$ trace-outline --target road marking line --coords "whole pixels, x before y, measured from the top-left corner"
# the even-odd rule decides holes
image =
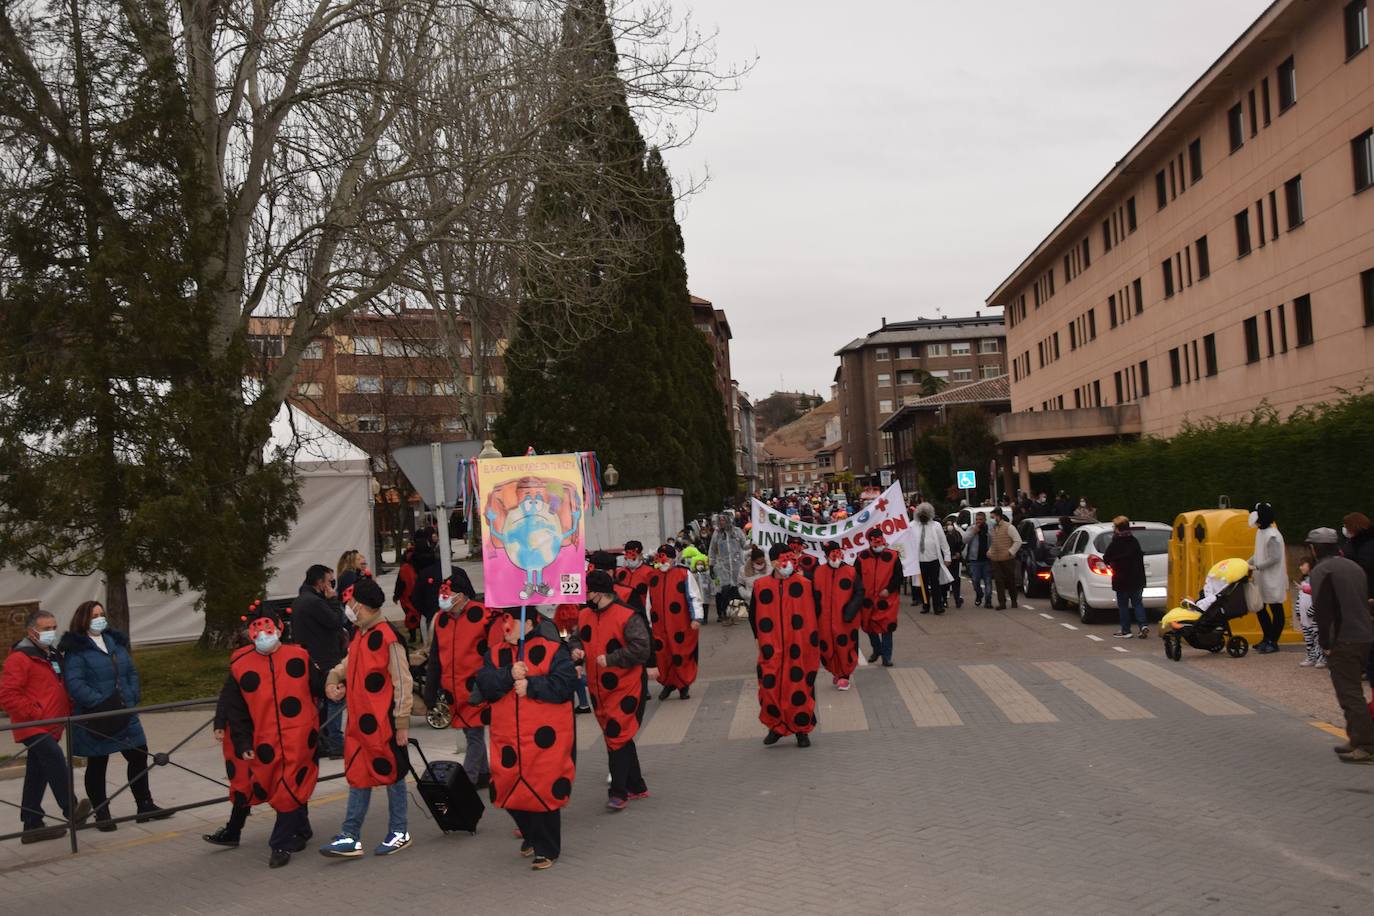
[[[1122,653],[1129,653],[1128,649],[1118,646],[1112,646],[1113,650]]]
[[[762,738],[765,730],[758,717],[759,710],[758,701],[758,681],[754,678],[748,678],[741,686],[730,728],[728,737],[732,739],[753,738]]]
[[[1348,735],[1345,731],[1331,724],[1317,720],[1311,720],[1308,724],[1316,728],[1341,739],[1348,742]]]
[[[869,725],[858,689],[856,680],[851,679],[850,689],[842,692],[833,686],[818,684],[816,691],[817,730],[822,733],[865,731],[869,730]]]
[[[1164,691],[1180,701],[1209,716],[1233,715],[1252,715],[1253,711],[1183,676],[1167,670],[1152,662],[1144,659],[1111,661],[1119,668]]]
[[[1043,619],[1052,620],[1054,619],[1053,615],[1046,613],[1041,612],[1040,615]]]
[[[1069,623],[1061,623],[1060,625],[1065,628],[1072,631],[1075,631],[1079,628]]]
[[[903,702],[917,727],[960,726],[964,724],[957,713],[924,669],[916,668],[892,668],[889,673],[898,690]]]
[[[1125,695],[1073,664],[1065,662],[1038,662],[1037,666],[1109,720],[1126,720],[1155,718],[1153,714]]]
[[[1095,635],[1087,634],[1085,638],[1098,642],[1104,642],[1103,638]]]
[[[994,665],[965,665],[960,667],[998,708],[1009,721],[1020,724],[1057,722],[1057,718],[1053,713],[1002,669]]]
[[[697,684],[698,692],[690,696],[687,700],[673,699],[657,702],[657,707],[647,725],[642,727],[636,739],[636,744],[646,746],[673,745],[681,743],[700,707],[702,693],[706,691],[707,684]]]

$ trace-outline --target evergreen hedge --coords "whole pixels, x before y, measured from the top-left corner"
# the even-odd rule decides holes
[[[1074,496],[1086,495],[1103,520],[1122,513],[1134,519],[1171,523],[1180,512],[1217,507],[1219,495],[1229,496],[1231,507],[1247,509],[1263,500],[1274,505],[1278,524],[1288,542],[1297,543],[1314,527],[1340,528],[1343,515],[1356,510],[1370,514],[1374,490],[1374,394],[1350,394],[1339,401],[1300,408],[1284,420],[1267,402],[1246,417],[1235,421],[1210,420],[1186,423],[1178,434],[1168,439],[1154,437],[1073,451],[1054,465],[1054,485]]]

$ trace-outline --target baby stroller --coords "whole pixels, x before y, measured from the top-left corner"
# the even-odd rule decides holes
[[[452,719],[452,699],[446,690],[441,688],[436,691],[436,695],[433,704],[426,703],[425,721],[430,727],[437,730],[449,729]],[[413,682],[413,692],[424,701],[426,694],[426,686],[428,674],[427,659],[417,652],[413,651],[409,653],[408,666]]]
[[[1232,633],[1229,622],[1252,612],[1252,589],[1247,560],[1232,558],[1218,562],[1209,570],[1202,594],[1196,602],[1185,598],[1182,606],[1169,611],[1161,621],[1161,632],[1167,657],[1175,661],[1181,660],[1183,643],[1215,654],[1224,650],[1233,658],[1244,657],[1249,651],[1249,640]]]

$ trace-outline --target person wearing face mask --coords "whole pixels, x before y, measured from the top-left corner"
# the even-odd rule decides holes
[[[650,573],[647,599],[655,657],[656,678],[662,686],[658,699],[665,700],[676,690],[682,699],[687,699],[698,672],[698,633],[704,614],[703,603],[695,580],[687,569],[676,564],[677,551],[670,545],[664,545],[655,557],[655,569]]]
[[[715,594],[715,605],[717,621],[725,620],[730,601],[740,599],[741,573],[746,560],[747,544],[742,530],[733,524],[733,514],[720,512],[716,519],[708,550],[708,557],[712,573],[718,585]]]
[[[794,535],[787,538],[787,546],[795,555],[798,567],[805,576],[811,577],[819,564],[818,558],[808,551],[808,544],[803,538]]]
[[[951,554],[949,541],[939,523],[934,520],[934,508],[929,502],[923,502],[917,505],[914,522],[921,583],[913,589],[913,605],[917,595],[921,595],[922,613],[927,614],[934,610],[935,615],[943,615],[945,611],[945,584],[941,581],[949,575],[947,565],[950,561]]]
[[[465,592],[452,590],[450,581],[442,584],[437,598],[438,610],[426,649],[424,700],[431,709],[437,701],[441,689],[449,695],[452,714],[450,727],[463,729],[466,748],[463,767],[471,783],[477,788],[485,788],[489,784],[490,776],[486,750],[485,726],[490,716],[486,702],[471,703],[476,675],[489,648],[501,639],[498,627],[501,615],[469,597]]]
[[[816,568],[812,578],[820,637],[821,664],[832,673],[832,682],[839,690],[849,690],[851,677],[857,665],[859,646],[859,620],[863,607],[863,587],[857,567],[845,561],[843,550],[838,542],[830,541],[824,545],[828,561]]]
[[[752,590],[755,583],[771,573],[771,569],[767,556],[762,548],[755,546],[750,548],[749,555],[741,572],[740,578],[741,584],[740,590],[741,598],[748,602],[752,597]]]
[[[874,527],[866,534],[867,548],[858,555],[856,565],[865,588],[862,617],[862,629],[869,635],[872,652],[868,659],[870,665],[881,660],[885,667],[892,667],[893,640],[898,621],[901,583],[903,579],[903,570],[899,555],[889,548],[881,529]]]
[[[1086,498],[1080,498],[1078,504],[1073,513],[1073,518],[1081,523],[1092,522],[1096,521],[1096,509],[1090,505]]]
[[[951,597],[956,608],[961,608],[964,602],[961,583],[961,564],[963,556],[964,544],[963,534],[952,518],[944,526],[945,534],[949,557],[948,571],[952,581],[942,587],[944,593],[943,598],[947,607]]]
[[[1006,512],[1000,508],[993,510],[990,521],[988,556],[997,594],[997,610],[1005,610],[1009,605],[1006,597],[1010,596],[1010,608],[1018,608],[1019,577],[1016,570],[1016,557],[1022,546],[1022,540],[1015,527],[1008,522]]]
[[[986,512],[976,512],[973,523],[965,535],[963,555],[968,567],[975,599],[975,606],[992,607],[992,586],[990,562],[988,558],[990,539]]]
[[[130,654],[128,636],[110,627],[102,604],[89,600],[78,607],[58,647],[63,656],[65,685],[74,705],[73,715],[121,710],[139,705],[141,692],[138,674]],[[127,766],[127,781],[136,804],[138,823],[170,817],[172,813],[156,807],[149,784],[147,740],[137,715],[116,715],[109,718],[92,720],[73,725],[72,754],[88,759],[84,777],[86,792],[92,803],[97,830],[108,831],[116,830],[107,803],[106,775],[110,754],[122,754]]]
[[[799,747],[810,747],[810,735],[816,724],[814,685],[820,663],[820,639],[817,627],[815,597],[810,582],[800,573],[795,555],[783,544],[776,544],[769,550],[774,572],[755,583],[750,608],[750,620],[758,645],[757,655],[759,719],[769,729],[763,744],[771,746],[787,735],[795,735]]]
[[[341,832],[319,851],[327,857],[352,858],[362,855],[361,831],[374,787],[385,787],[388,804],[388,835],[373,853],[379,856],[393,855],[412,844],[407,828],[407,794],[404,780],[409,768],[407,741],[414,689],[405,648],[391,626],[383,620],[381,610],[386,597],[373,579],[362,579],[344,598],[347,616],[357,625],[346,657],[329,672],[325,690],[329,699],[348,703],[344,748],[346,778],[350,788]]]
[[[228,826],[203,838],[215,845],[236,846],[249,806],[267,802],[277,814],[269,842],[269,867],[278,868],[288,864],[292,853],[302,851],[312,835],[307,806],[318,777],[316,751],[319,735],[319,717],[309,689],[308,654],[301,646],[282,644],[282,622],[278,614],[257,602],[247,616],[249,644],[231,655],[229,675],[221,692],[226,727],[215,734],[233,753],[225,755],[234,813]]]
[[[321,563],[309,567],[292,605],[292,628],[294,641],[308,652],[310,664],[310,683],[321,724],[322,755],[335,759],[342,757],[344,703],[330,701],[325,694],[326,675],[342,659],[347,642],[347,630],[343,613],[336,600],[337,580],[335,571]]]
[[[1259,502],[1249,514],[1249,525],[1256,530],[1254,553],[1249,560],[1250,570],[1264,606],[1257,613],[1263,639],[1254,648],[1259,654],[1277,653],[1286,617],[1284,603],[1287,596],[1287,577],[1284,542],[1276,526],[1273,506],[1266,502]]]
[[[647,674],[644,666],[652,657],[650,635],[641,615],[617,596],[614,583],[606,571],[596,570],[589,574],[587,581],[587,606],[580,614],[577,637],[571,646],[572,661],[585,664],[596,716],[607,746],[611,779],[606,806],[614,811],[624,810],[628,800],[647,798],[649,793],[642,774],[634,740],[643,718],[647,693]]]
[[[50,612],[39,609],[31,612],[25,620],[25,635],[13,647],[0,672],[0,705],[16,727],[11,733],[15,742],[27,747],[20,814],[24,832],[21,842],[25,844],[61,838],[68,829],[62,825],[45,826],[42,799],[45,787],[50,789],[64,817],[72,817],[80,823],[90,816],[91,806],[87,799],[75,804],[68,791],[67,760],[60,743],[64,731],[61,725],[23,727],[23,723],[70,716],[70,702],[62,680],[62,658],[57,649],[57,621]]]
[[[641,608],[647,607],[647,596],[649,579],[653,572],[652,564],[645,563],[643,543],[637,540],[630,540],[625,543],[623,550],[624,563],[616,572],[614,577],[617,583],[633,589]]]

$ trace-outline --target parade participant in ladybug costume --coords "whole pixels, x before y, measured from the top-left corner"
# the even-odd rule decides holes
[[[597,551],[589,554],[587,572],[588,576],[595,570],[603,571],[614,579],[614,595],[616,599],[630,606],[644,616],[644,592],[638,591],[632,586],[619,580],[615,558],[607,551]],[[646,572],[645,581],[647,582],[648,576]]]
[[[650,616],[657,681],[663,686],[658,698],[665,701],[676,689],[682,699],[687,699],[698,672],[698,633],[704,614],[703,602],[695,580],[687,568],[676,564],[677,550],[671,545],[664,545],[656,554],[654,568],[649,577],[647,604]]]
[[[649,578],[653,571],[652,565],[645,563],[643,544],[637,540],[630,540],[625,543],[623,553],[624,565],[615,571],[615,579],[617,583],[628,586],[635,591],[640,607],[646,607]]]
[[[441,585],[437,600],[439,610],[434,619],[427,655],[424,700],[430,708],[436,703],[441,689],[449,695],[452,714],[451,727],[463,729],[466,745],[463,767],[474,787],[486,788],[490,776],[487,758],[485,728],[491,718],[486,702],[470,703],[469,699],[475,687],[475,677],[489,648],[500,640],[499,612],[493,612],[462,590],[451,590],[450,579]]]
[[[797,564],[802,573],[809,578],[813,575],[819,564],[818,558],[807,551],[807,542],[799,536],[791,535],[787,541],[787,546],[797,558]]]
[[[855,566],[844,561],[844,552],[839,543],[832,541],[824,545],[827,561],[816,568],[812,577],[821,643],[821,662],[832,675],[832,683],[841,690],[847,690],[858,660],[859,622],[863,606],[863,589],[860,574]]]
[[[347,727],[345,733],[345,774],[350,788],[341,832],[320,850],[324,856],[349,858],[362,856],[361,830],[374,787],[386,786],[389,825],[386,839],[373,850],[378,857],[393,854],[412,844],[407,828],[408,797],[404,780],[409,767],[407,743],[414,688],[404,647],[394,630],[381,617],[384,594],[374,579],[362,579],[344,596],[345,614],[356,627],[346,658],[327,675],[326,695],[333,700],[347,700]]]
[[[855,566],[866,589],[863,601],[862,628],[869,635],[872,651],[867,661],[875,664],[880,658],[884,667],[892,667],[893,634],[897,628],[901,585],[903,573],[899,554],[888,547],[881,529],[874,527],[866,535],[868,547],[858,555]]]
[[[225,729],[216,732],[226,746],[226,767],[235,815],[226,828],[204,838],[217,845],[236,846],[247,807],[266,802],[278,813],[269,841],[271,868],[286,866],[292,853],[303,850],[312,833],[307,806],[318,777],[317,752],[319,740],[318,708],[312,697],[308,679],[309,657],[304,647],[282,644],[283,623],[275,612],[256,602],[248,617],[248,635],[252,645],[237,650],[230,659],[230,672],[221,692]]]
[[[569,802],[575,775],[575,733],[572,700],[577,680],[574,664],[551,619],[552,605],[507,612],[503,622],[503,642],[489,651],[476,679],[479,691],[491,704],[490,749],[493,803],[511,813],[521,837],[520,855],[533,858],[532,869],[541,870],[552,866],[561,853],[561,808]]]
[[[758,646],[757,664],[759,719],[769,730],[763,744],[772,745],[786,735],[796,735],[798,747],[810,747],[809,734],[815,726],[814,684],[820,662],[819,634],[817,630],[815,599],[811,584],[797,567],[797,558],[783,543],[770,547],[771,573],[755,582],[749,613]]]
[[[643,717],[647,692],[647,675],[644,666],[652,656],[649,633],[641,615],[616,595],[611,577],[604,571],[596,569],[587,579],[587,606],[581,613],[577,640],[572,649],[572,660],[585,663],[595,713],[607,746],[611,778],[607,806],[614,811],[624,810],[628,800],[646,798],[649,793],[641,771],[634,739]]]

